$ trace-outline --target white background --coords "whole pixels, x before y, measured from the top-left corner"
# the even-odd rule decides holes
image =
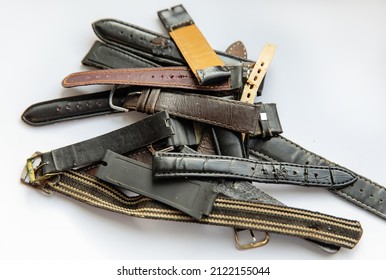
[[[385,259],[386,245],[386,221],[326,191],[290,186],[260,186],[265,190],[289,206],[308,209],[360,221],[364,230],[363,237],[354,250],[343,249],[335,255],[327,254],[300,239],[272,234],[269,245],[259,249],[238,252],[234,245],[232,228],[136,219],[111,213],[82,204],[60,195],[48,197],[20,183],[19,178],[26,158],[36,151],[44,152],[96,136],[124,126],[138,117],[127,114],[97,117],[42,127],[31,127],[21,121],[20,116],[29,105],[45,100],[100,90],[97,86],[80,89],[63,89],[60,82],[67,74],[88,69],[79,63],[96,39],[90,23],[103,18],[114,18],[165,34],[157,16],[156,11],[182,3],[214,49],[223,50],[234,41],[242,40],[247,48],[249,57],[255,61],[265,42],[277,44],[277,51],[268,73],[261,101],[277,103],[285,136],[306,148],[386,186],[386,176],[384,168],[386,132],[385,120],[386,28],[386,1],[353,1],[286,1],[282,0],[260,1],[159,1],[153,0],[127,1],[1,1],[0,13],[1,110],[1,147],[2,151],[0,201],[0,260],[19,260],[64,259],[68,260],[167,259],[249,259],[293,260]]]

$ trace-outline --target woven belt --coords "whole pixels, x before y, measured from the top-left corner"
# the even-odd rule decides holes
[[[222,197],[218,197],[215,201],[211,213],[199,221],[177,210],[144,196],[129,197],[111,185],[79,171],[66,171],[44,184],[44,190],[48,192],[56,192],[96,207],[134,217],[166,220],[180,222],[189,222],[271,232],[281,234],[303,238],[340,247],[353,248],[361,238],[362,230],[358,222],[339,218],[319,213],[293,208],[243,201]]]

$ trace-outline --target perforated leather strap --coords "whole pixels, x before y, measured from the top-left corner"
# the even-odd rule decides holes
[[[219,58],[201,32],[191,18],[182,5],[178,5],[166,10],[159,11],[158,14],[161,21],[178,47],[181,53],[198,80],[199,84],[208,84],[218,80],[223,80],[230,76],[230,72],[225,67],[223,61]]]
[[[225,79],[220,80],[219,83],[208,85],[199,85],[189,69],[183,66],[179,67],[138,68],[111,69],[88,71],[73,73],[64,78],[61,85],[66,88],[91,85],[123,85],[146,86],[168,88],[174,88],[198,90],[213,91],[225,91],[239,89],[242,84],[242,71],[241,67],[227,67],[227,71],[231,74]]]

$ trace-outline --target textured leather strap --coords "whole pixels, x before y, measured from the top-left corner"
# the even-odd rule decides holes
[[[66,88],[81,86],[101,84],[106,85],[128,85],[143,86],[175,88],[211,91],[225,91],[238,89],[242,86],[241,67],[232,67],[228,69],[230,74],[227,79],[223,80],[217,84],[207,85],[199,85],[189,69],[185,67],[160,67],[158,68],[136,68],[114,69],[97,70],[73,73],[67,76],[62,82],[62,86]]]
[[[156,153],[153,161],[154,176],[158,178],[184,177],[223,178],[245,180],[250,180],[258,182],[269,183],[292,184],[304,186],[311,186],[338,189],[342,188],[351,184],[356,180],[355,176],[340,168],[334,167],[322,167],[310,165],[306,165],[283,163],[264,162],[234,157],[209,155],[172,153]]]
[[[171,121],[167,112],[161,112],[120,129],[111,132],[97,137],[74,144],[47,152],[40,155],[42,162],[41,170],[43,175],[55,173],[92,164],[101,161],[108,149],[112,150],[118,153],[125,153],[151,144],[165,138],[169,137],[175,133]]]
[[[307,150],[295,143],[281,136],[268,139],[251,138],[249,145],[251,153],[263,154],[272,161],[282,161],[300,164],[308,164],[335,167],[340,167],[352,173],[357,179],[355,182],[344,188],[338,189],[328,189],[333,193],[375,214],[384,219],[386,219],[386,189],[382,186],[366,178],[365,177],[338,165],[312,152]]]
[[[130,198],[110,184],[78,171],[67,171],[62,173],[60,177],[46,182],[44,187],[46,191],[56,192],[77,200],[99,208],[134,217],[184,222],[189,222],[264,231],[302,238],[339,247],[352,248],[358,243],[362,234],[362,230],[359,222],[343,219],[320,213],[294,208],[243,201],[228,198],[218,197],[215,201],[211,213],[199,221],[180,211],[141,195]]]
[[[125,108],[139,111],[149,113],[165,110],[171,115],[193,120],[225,128],[236,131],[264,137],[281,133],[282,131],[275,104],[257,104],[253,105],[227,99],[204,95],[184,93],[161,91],[153,89],[144,91],[142,94],[129,94],[125,102]],[[265,118],[261,119],[260,112],[265,112]],[[262,122],[267,124],[262,127]]]

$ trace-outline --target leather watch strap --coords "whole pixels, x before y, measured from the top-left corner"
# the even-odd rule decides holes
[[[356,180],[355,176],[343,169],[336,167],[325,167],[285,163],[264,162],[234,157],[209,155],[172,153],[155,153],[153,162],[154,176],[158,178],[185,177],[202,178],[223,178],[245,180],[250,180],[258,182],[267,183],[294,184],[304,186],[312,186],[336,189],[340,189],[351,184]]]
[[[328,189],[333,193],[355,204],[356,205],[373,213],[386,220],[386,189],[382,186],[348,169],[330,161],[320,156],[281,136],[268,139],[251,138],[249,142],[250,153],[263,154],[272,161],[283,161],[301,164],[308,164],[335,167],[340,167],[352,173],[357,179],[357,180],[345,188],[335,189]]]
[[[157,12],[161,22],[162,22],[179,49],[184,58],[200,84],[209,84],[215,81],[227,79],[230,75],[228,69],[224,67],[223,61],[219,58],[185,9],[181,4],[168,9]]]
[[[171,136],[175,133],[171,121],[167,112],[161,112],[159,113],[122,128],[100,136],[74,144],[53,150],[39,155],[42,161],[41,168],[42,176],[88,165],[101,161],[107,150],[109,149],[119,153],[125,153],[151,144],[160,140]]]
[[[280,134],[282,131],[275,104],[248,104],[237,101],[210,96],[191,93],[181,93],[162,90],[151,89],[145,91],[141,94],[131,94],[127,96],[124,107],[130,109],[148,113],[152,113],[165,110],[171,115],[193,120],[212,125],[223,127],[228,129],[253,135],[258,135],[265,137]],[[260,115],[261,112],[265,113],[263,120]],[[266,123],[267,125],[262,126],[262,122]],[[217,113],[222,111],[222,115]]]
[[[111,90],[94,93],[78,95],[50,100],[33,104],[24,111],[21,117],[23,121],[30,125],[37,126],[51,124],[63,121],[101,115],[105,114],[118,112],[110,107],[109,100]],[[118,88],[113,95],[112,102],[115,106],[122,107],[127,94],[128,94],[136,88]]]
[[[182,67],[138,68],[111,69],[88,71],[73,73],[67,76],[62,82],[62,86],[67,88],[71,87],[91,85],[101,84],[112,85],[127,85],[144,86],[159,87],[176,88],[211,91],[224,91],[238,89],[240,88],[242,84],[241,67],[232,67],[228,69],[230,74],[228,78],[216,84],[208,85],[199,85],[189,69],[181,66]]]
[[[178,65],[187,65],[185,60],[181,54],[178,48],[170,37],[146,29],[138,26],[115,19],[101,19],[92,24],[93,29],[97,37],[104,42],[111,46],[115,46],[152,61],[163,66]],[[238,65],[242,63],[250,64],[255,62],[231,55],[215,50],[216,53],[226,66]]]
[[[85,65],[103,69],[135,68],[160,67],[161,65],[143,57],[138,55],[133,52],[125,50],[115,46],[100,42],[101,41],[95,41],[90,50],[83,59],[82,62]]]
[[[263,49],[258,58],[246,82],[241,96],[240,101],[250,103],[254,103],[258,90],[260,87],[267,72],[276,49],[276,46],[272,44],[266,44]]]

